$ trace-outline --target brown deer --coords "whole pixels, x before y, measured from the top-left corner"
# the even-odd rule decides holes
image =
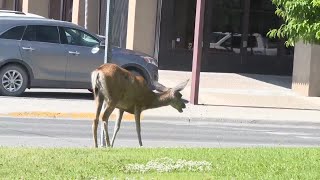
[[[135,115],[136,129],[140,146],[142,146],[141,136],[140,119],[141,112],[148,109],[170,105],[181,113],[185,107],[185,100],[183,100],[180,91],[184,89],[189,80],[180,84],[174,88],[168,88],[154,81],[155,88],[159,93],[154,92],[150,89],[145,80],[142,76],[136,76],[124,69],[114,64],[104,64],[92,72],[91,77],[92,87],[94,94],[94,98],[97,104],[96,111],[96,115],[92,125],[94,145],[97,148],[97,130],[100,114],[102,107],[104,101],[105,105],[103,111],[102,119],[104,126],[105,140],[109,148],[110,144],[108,132],[108,118],[116,107],[119,111],[118,117],[115,124],[114,131],[111,143],[112,148],[116,137],[119,130],[124,111]]]

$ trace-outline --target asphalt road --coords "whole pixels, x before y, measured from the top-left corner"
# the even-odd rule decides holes
[[[320,146],[320,125],[303,123],[295,124],[273,124],[251,123],[223,122],[215,122],[210,120],[193,122],[169,120],[150,120],[146,119],[142,121],[142,140],[145,147],[239,147],[292,146]],[[51,119],[36,119],[0,118],[0,146],[55,147],[92,147],[91,124],[91,120],[73,120]],[[134,122],[125,121],[122,124],[115,143],[115,147],[138,147],[138,142]],[[114,122],[109,123],[109,133],[112,133]]]

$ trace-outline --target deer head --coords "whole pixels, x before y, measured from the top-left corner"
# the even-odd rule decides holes
[[[181,113],[182,113],[184,108],[186,108],[185,102],[187,102],[186,100],[182,99],[182,94],[179,92],[181,91],[185,88],[189,81],[189,79],[184,82],[180,83],[180,84],[173,88],[168,88],[161,84],[157,82],[154,82],[155,89],[160,92],[164,93],[164,96],[169,96],[167,97],[169,100],[169,105],[176,109]]]

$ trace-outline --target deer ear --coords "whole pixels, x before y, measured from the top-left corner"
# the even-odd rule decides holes
[[[155,90],[159,91],[160,92],[164,92],[168,90],[168,88],[156,81],[154,81],[154,84],[153,82]]]
[[[174,88],[172,89],[175,91],[181,91],[185,88],[189,81],[189,79],[185,81],[186,82],[181,83]]]

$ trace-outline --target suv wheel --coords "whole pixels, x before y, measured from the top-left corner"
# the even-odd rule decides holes
[[[153,86],[151,82],[149,82],[147,78],[144,77],[146,76],[144,76],[139,72],[135,70],[129,70],[132,74],[136,76],[140,76],[144,78],[146,82],[150,89],[153,89]]]
[[[135,70],[129,70],[133,75],[137,76],[141,76],[146,80],[143,75],[139,72]]]
[[[22,94],[25,90],[27,87],[28,81],[28,77],[26,71],[20,67],[16,65],[10,65],[3,67],[0,71],[0,95],[9,96],[18,96]]]

